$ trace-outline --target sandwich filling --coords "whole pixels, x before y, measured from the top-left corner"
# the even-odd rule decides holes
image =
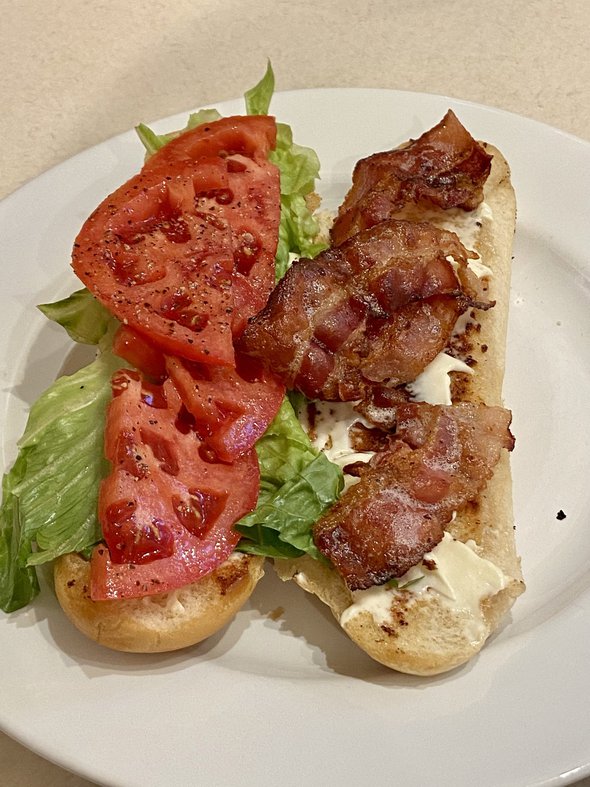
[[[350,479],[341,498],[314,524],[314,544],[334,566],[352,593],[363,592],[401,579],[442,544],[454,513],[476,499],[491,477],[503,449],[512,450],[511,414],[504,408],[464,402],[452,405],[451,374],[473,375],[470,357],[460,351],[469,325],[477,322],[477,312],[495,306],[486,293],[492,272],[473,248],[482,224],[492,217],[482,198],[492,159],[449,112],[437,126],[403,148],[363,159],[355,167],[352,184],[331,230],[332,246],[313,260],[298,259],[271,295],[268,304],[249,324],[239,341],[240,350],[270,367],[289,388],[294,388],[313,401],[306,409],[307,427],[318,448],[329,452]],[[326,415],[341,416],[345,402],[349,409],[333,435],[326,433]],[[342,442],[346,432],[350,445]]]

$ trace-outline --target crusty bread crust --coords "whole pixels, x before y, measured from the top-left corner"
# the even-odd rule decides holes
[[[67,617],[83,633],[100,644],[115,650],[142,653],[167,652],[191,646],[209,637],[228,623],[248,599],[263,574],[264,558],[236,552],[212,573],[197,582],[166,594],[160,594],[143,598],[112,601],[92,601],[89,594],[90,564],[78,554],[69,554],[57,559],[54,569],[54,580],[57,597]]]
[[[487,311],[477,312],[475,320],[467,326],[465,347],[460,348],[463,354],[470,355],[475,362],[473,375],[456,375],[452,396],[453,401],[483,402],[491,406],[502,405],[502,389],[505,365],[506,338],[509,307],[512,253],[516,216],[516,205],[508,164],[500,152],[491,145],[485,145],[486,151],[493,156],[491,171],[484,189],[484,200],[489,208],[489,215],[484,215],[477,239],[477,250],[483,262],[494,272],[488,280],[487,296],[496,303],[495,307]]]
[[[473,538],[478,547],[478,554],[500,568],[508,579],[506,587],[481,602],[481,627],[476,638],[469,626],[470,611],[447,606],[435,593],[412,594],[411,590],[391,594],[390,620],[385,625],[368,611],[345,617],[341,624],[350,638],[374,659],[393,669],[417,675],[432,675],[450,670],[467,661],[477,653],[524,589],[514,538],[509,454],[504,452],[492,478],[478,499],[459,513],[448,528],[451,535],[463,542]],[[482,217],[475,245],[483,263],[493,270],[493,274],[488,280],[488,297],[497,303],[491,310],[474,314],[474,320],[454,351],[463,359],[467,358],[474,371],[473,375],[455,374],[452,390],[453,402],[481,402],[491,405],[501,405],[510,284],[511,256],[516,214],[516,206],[507,162],[496,148],[486,144],[486,149],[493,155],[492,168],[484,190],[484,199],[489,209]],[[353,596],[335,570],[306,556],[295,560],[274,562],[277,572],[283,580],[293,579],[328,605],[338,621],[353,602]]]

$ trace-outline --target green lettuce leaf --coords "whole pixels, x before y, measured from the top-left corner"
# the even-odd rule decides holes
[[[52,384],[32,406],[25,431],[18,445],[19,449],[17,460],[3,481],[3,502],[0,511],[0,608],[11,611],[28,603],[39,590],[32,567],[51,560],[62,554],[86,549],[100,539],[101,532],[97,517],[98,482],[107,474],[108,464],[103,454],[103,445],[106,407],[111,397],[111,375],[125,364],[107,349],[111,339],[110,331],[105,337],[103,351],[95,361],[72,375],[61,377]]]
[[[2,486],[3,499],[0,511],[0,608],[6,612],[11,612],[29,603],[39,593],[39,585],[34,568],[26,566],[26,562],[32,548],[31,543],[22,538],[18,512],[18,499],[12,490],[22,481],[26,472],[26,459],[20,454],[11,471],[4,476]]]
[[[275,264],[275,275],[277,281],[284,276],[292,261],[292,254],[302,257],[313,258],[328,246],[324,243],[316,240],[319,225],[307,207],[304,197],[300,195],[291,195],[287,197],[281,197],[281,218],[279,228],[279,236]]]
[[[68,297],[59,301],[38,306],[41,312],[49,319],[61,325],[75,342],[92,345],[97,345],[107,332],[114,319],[104,306],[85,288],[73,293]]]
[[[314,191],[316,181],[319,177],[320,162],[314,149],[294,144],[292,130],[288,125],[279,123],[277,127],[277,142],[276,149],[270,153],[269,159],[278,166],[281,174],[281,216],[279,230],[279,239],[276,257],[276,279],[279,280],[285,273],[291,263],[291,254],[313,258],[328,245],[316,240],[319,230],[319,224],[308,207],[305,198]]]
[[[320,555],[313,542],[312,526],[325,510],[338,498],[343,486],[342,470],[313,448],[297,417],[289,400],[285,398],[280,410],[267,431],[256,446],[261,472],[261,484],[257,508],[240,520],[236,527],[243,537],[238,546],[238,550],[275,557],[293,557],[306,553],[319,560]]]
[[[270,159],[281,169],[281,195],[288,196],[296,194],[305,195],[312,192],[315,187],[315,180],[319,177],[320,163],[316,153],[312,148],[301,146],[293,142],[293,135],[291,127],[282,123],[277,123],[277,137],[276,148],[270,154]]]
[[[267,62],[267,68],[265,73],[261,80],[254,86],[244,93],[244,97],[247,115],[268,115],[271,100],[274,92],[275,80],[273,69],[269,59]]]

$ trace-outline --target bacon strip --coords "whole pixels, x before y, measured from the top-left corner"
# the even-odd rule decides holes
[[[365,386],[386,382],[395,385],[413,380],[447,344],[458,316],[467,308],[474,306],[486,308],[490,305],[475,301],[478,295],[467,267],[469,254],[454,234],[428,224],[391,220],[362,232],[339,247],[327,250],[313,260],[303,259],[295,263],[272,293],[267,305],[250,323],[237,345],[246,354],[259,358],[290,388],[297,388],[309,397],[330,400],[350,400],[359,398]]]
[[[514,440],[509,429],[512,414],[503,408],[465,403],[449,406],[408,403],[396,407],[396,440],[390,450],[376,454],[361,474],[359,483],[349,488],[340,499],[315,525],[314,537],[317,547],[335,566],[351,590],[362,589],[402,576],[441,540],[452,513],[474,499],[490,478],[504,448],[512,451]]]
[[[404,148],[374,154],[358,162],[353,173],[353,184],[346,197],[331,231],[332,243],[337,246],[359,231],[396,216],[408,205],[421,203],[429,207],[474,209],[483,199],[483,186],[490,171],[491,157],[480,144],[475,141],[450,109],[441,122]]]

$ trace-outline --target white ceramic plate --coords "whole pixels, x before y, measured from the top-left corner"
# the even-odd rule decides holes
[[[66,621],[48,588],[30,608],[0,619],[1,677],[0,727],[32,749],[93,780],[119,785],[258,784],[405,784],[493,787],[566,784],[590,773],[590,669],[590,487],[587,462],[590,414],[586,399],[590,386],[590,145],[554,129],[510,114],[441,97],[392,91],[327,89],[277,94],[272,107],[279,118],[293,125],[297,142],[315,147],[323,164],[321,188],[327,207],[336,206],[346,190],[356,159],[420,134],[452,107],[475,136],[495,143],[511,162],[519,206],[512,295],[506,399],[514,411],[514,470],[517,535],[528,587],[510,619],[475,661],[445,677],[422,679],[396,674],[378,666],[350,643],[324,608],[295,587],[279,583],[271,568],[248,605],[225,631],[190,651],[168,656],[134,656],[107,652],[79,635]],[[67,266],[71,245],[80,224],[101,199],[140,167],[143,149],[130,132],[75,157],[30,183],[0,205],[2,334],[0,338],[2,455],[5,466],[12,461],[29,405],[54,378],[73,349],[58,327],[48,324],[33,308],[80,286]],[[161,132],[183,126],[185,115],[155,124]],[[220,105],[222,113],[243,112],[241,100]]]

